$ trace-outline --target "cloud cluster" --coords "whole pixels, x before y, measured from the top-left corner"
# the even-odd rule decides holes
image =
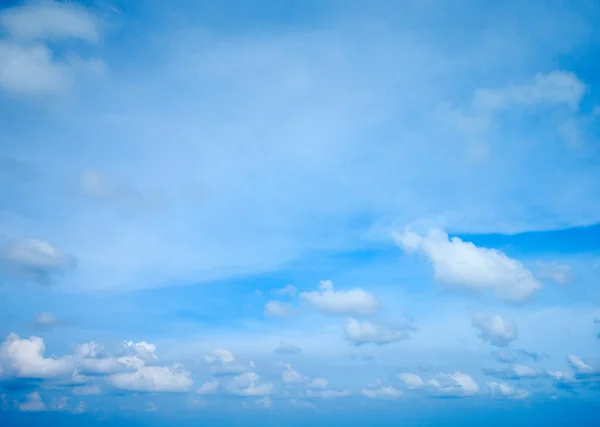
[[[320,282],[319,291],[303,292],[299,296],[320,311],[327,314],[343,315],[366,316],[375,314],[378,310],[380,305],[379,301],[370,293],[358,288],[345,291],[336,291],[331,281],[328,280]]]
[[[409,332],[412,328],[409,324],[399,325],[388,325],[381,323],[377,323],[365,321],[362,322],[352,318],[347,320],[344,330],[346,339],[354,345],[359,346],[365,344],[369,344],[384,345],[404,340],[410,338]]]
[[[495,346],[502,347],[507,347],[509,343],[517,338],[518,330],[517,325],[513,322],[505,321],[501,316],[497,315],[490,316],[482,313],[472,315],[472,326],[479,330],[480,336],[482,340],[486,341]]]
[[[426,382],[418,375],[410,373],[397,374],[397,378],[405,385],[408,390],[423,390],[435,396],[444,397],[465,397],[472,396],[478,393],[479,387],[470,375],[458,371],[450,374],[446,373],[437,373],[433,378]]]

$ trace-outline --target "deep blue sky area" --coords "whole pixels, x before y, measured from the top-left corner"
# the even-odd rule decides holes
[[[595,426],[600,418],[600,61],[600,3],[592,1],[362,1],[20,0],[0,3],[0,426],[506,426]]]

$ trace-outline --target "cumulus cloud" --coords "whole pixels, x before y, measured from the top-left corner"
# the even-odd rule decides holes
[[[498,397],[504,397],[514,399],[523,399],[529,396],[528,392],[524,390],[518,390],[511,386],[507,384],[503,383],[491,382],[486,383],[486,384],[492,395]]]
[[[301,374],[296,370],[289,364],[281,362],[280,363],[285,369],[282,374],[281,379],[284,384],[302,384],[307,382],[308,378]]]
[[[110,375],[107,379],[107,382],[116,388],[130,391],[149,392],[185,392],[189,390],[193,384],[191,377],[191,373],[183,368],[179,363],[172,366],[141,366],[133,372],[128,372]]]
[[[235,377],[229,384],[228,389],[231,394],[248,397],[257,396],[264,396],[272,394],[274,389],[273,385],[270,383],[260,383],[260,376],[253,372],[248,372]]]
[[[434,394],[445,397],[463,397],[475,395],[479,391],[479,387],[475,381],[468,375],[461,372],[456,372],[452,374],[439,373],[432,379],[428,382],[428,386],[431,388]]]
[[[409,329],[410,325],[387,325],[380,323],[366,322],[368,321],[361,322],[352,318],[347,320],[344,330],[346,339],[354,345],[358,346],[371,343],[372,344],[383,345],[404,340],[410,338]]]
[[[472,243],[463,241],[456,237],[449,239],[448,234],[438,229],[430,229],[424,237],[408,230],[401,233],[394,231],[393,236],[398,246],[408,253],[420,253],[427,257],[433,266],[435,278],[440,281],[455,287],[475,291],[490,291],[497,297],[504,300],[516,302],[521,302],[530,297],[541,288],[541,285],[525,267],[518,261],[509,257],[502,252],[495,249],[477,247]]]
[[[134,356],[139,358],[147,362],[150,362],[157,359],[156,353],[156,347],[154,344],[150,344],[145,341],[135,343],[131,341],[123,341],[123,349],[126,355],[130,356]]]
[[[202,384],[200,387],[197,391],[198,394],[204,395],[208,395],[215,394],[218,390],[219,386],[219,382],[217,381],[212,381]]]
[[[335,291],[331,281],[328,280],[320,282],[319,291],[305,292],[299,296],[312,305],[320,311],[328,314],[366,316],[375,314],[378,311],[380,303],[373,295],[359,288],[346,291]]]
[[[99,35],[97,22],[87,10],[77,5],[47,1],[7,8],[0,13],[0,27],[8,36],[0,41],[0,89],[15,94],[30,94],[55,93],[67,89],[76,76],[83,73],[101,73],[104,69],[104,63],[98,58],[83,59],[72,52],[63,59],[58,59],[47,41],[60,41],[68,38],[81,40],[90,43],[98,40]]]
[[[59,320],[56,316],[49,312],[42,312],[34,314],[34,322],[35,326],[45,328],[50,328],[59,325]]]
[[[43,339],[38,337],[22,338],[15,334],[9,334],[0,347],[0,376],[5,377],[36,379],[46,379],[55,378],[72,372],[73,368],[73,364],[70,357],[53,358],[44,358],[45,347]]]
[[[291,304],[273,300],[269,300],[265,306],[264,315],[271,317],[284,317],[288,316],[292,314],[293,308]]]
[[[61,251],[46,241],[34,239],[24,239],[7,242],[8,241],[0,242],[0,267],[12,276],[40,283],[49,283],[55,276],[63,274],[75,265],[75,258]]]
[[[32,392],[26,396],[26,401],[19,405],[19,410],[25,412],[37,412],[46,411],[47,409],[46,405],[42,399],[39,392]]]
[[[397,374],[397,378],[410,390],[416,390],[421,389],[425,387],[425,383],[421,377],[415,374],[409,373],[401,373]]]
[[[74,347],[73,356],[75,365],[80,373],[86,375],[108,375],[132,369],[136,365],[142,365],[143,361],[141,359],[126,357],[118,358],[107,353],[102,344],[91,341],[83,344],[79,344]]]
[[[497,315],[490,316],[485,314],[480,313],[472,316],[472,326],[479,330],[479,334],[482,340],[486,341],[495,346],[502,347],[506,347],[509,343],[517,338],[518,330],[517,325],[511,321],[505,321],[501,316]]]
[[[371,399],[395,399],[401,397],[403,393],[401,391],[394,388],[390,386],[381,386],[380,387],[378,383],[375,387],[368,385],[360,391],[365,396]]]
[[[252,366],[252,362],[247,366],[237,361],[233,353],[225,349],[218,348],[204,355],[204,358],[208,363],[212,365],[213,375],[236,375],[241,373]]]
[[[302,352],[302,349],[298,347],[291,343],[282,340],[278,346],[276,347],[275,351],[280,354],[297,354]]]

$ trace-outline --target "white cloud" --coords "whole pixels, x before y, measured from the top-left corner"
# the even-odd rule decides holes
[[[477,394],[479,387],[475,381],[468,375],[460,372],[456,372],[452,374],[438,373],[432,380],[428,381],[428,384],[432,389],[434,393],[441,396],[456,397],[471,396]]]
[[[216,393],[219,387],[219,382],[217,381],[213,381],[202,384],[200,387],[197,391],[198,394],[204,395],[208,395]]]
[[[316,398],[327,399],[345,397],[352,395],[352,392],[349,390],[323,390],[317,391],[309,389],[306,392],[307,397]]]
[[[249,397],[254,396],[266,396],[272,394],[274,388],[271,383],[259,383],[260,376],[253,372],[248,372],[234,378],[230,383],[228,388],[231,393],[236,395]]]
[[[501,369],[484,369],[484,374],[507,380],[521,379],[528,378],[535,378],[539,377],[542,373],[537,371],[533,368],[529,366],[521,364],[510,364],[507,368]]]
[[[297,293],[297,290],[293,285],[289,284],[284,287],[285,288],[273,290],[272,293],[276,295],[280,295],[282,296],[287,295],[291,297],[295,297]]]
[[[208,353],[204,356],[205,360],[209,363],[219,362],[224,365],[229,364],[235,361],[234,355],[230,351],[219,348],[215,348],[212,352]]]
[[[247,369],[252,367],[252,362],[247,366],[237,361],[233,353],[225,349],[218,348],[204,355],[204,357],[207,362],[212,365],[213,373],[215,375],[235,375],[241,373]]]
[[[491,382],[486,383],[486,384],[493,396],[498,396],[505,397],[513,399],[523,399],[529,396],[528,392],[524,390],[518,390],[511,386],[507,384],[503,383]]]
[[[421,253],[429,259],[433,266],[436,279],[456,287],[477,291],[491,291],[499,298],[510,301],[520,302],[531,296],[540,289],[541,285],[521,263],[507,256],[502,252],[494,249],[480,248],[469,242],[463,242],[460,238],[454,237],[450,240],[446,233],[438,229],[430,229],[425,238],[409,230],[399,233],[394,231],[393,236],[398,246],[408,253]]]
[[[32,392],[26,396],[26,401],[19,405],[19,410],[25,412],[39,412],[47,410],[46,404],[42,400],[39,392]]]
[[[361,391],[362,394],[367,397],[373,399],[394,399],[402,396],[402,392],[392,387],[386,386],[387,387],[375,388],[363,388]]]
[[[171,367],[163,366],[141,366],[135,372],[114,374],[107,377],[107,382],[116,388],[130,391],[153,392],[186,392],[192,387],[193,383],[190,372],[186,370],[180,365],[177,364]]]
[[[282,375],[281,379],[284,384],[299,384],[306,383],[309,379],[294,369],[293,369],[291,365],[280,362],[280,363],[285,369]]]
[[[410,338],[408,331],[409,326],[390,326],[378,323],[368,322],[367,321],[361,322],[352,318],[347,320],[344,330],[346,339],[355,345],[372,344],[382,345],[400,341]]]
[[[409,373],[401,373],[396,375],[398,379],[404,383],[409,390],[414,390],[421,389],[425,387],[425,383],[421,377],[415,374]]]
[[[72,390],[72,394],[75,395],[98,395],[102,394],[100,388],[96,385],[91,385],[89,386],[78,386],[73,388]]]
[[[142,365],[143,361],[140,359],[134,360],[128,357],[119,358],[109,355],[101,344],[92,341],[87,343],[76,345],[74,348],[73,360],[79,372],[85,375],[107,375],[121,372],[135,368],[135,365]]]
[[[600,374],[600,370],[595,369],[594,367],[584,361],[579,357],[571,353],[569,353],[567,357],[568,362],[577,375],[596,374]]]
[[[570,265],[557,263],[545,263],[538,260],[537,265],[539,269],[539,277],[550,279],[561,285],[567,284],[571,280],[572,270]]]
[[[506,347],[509,343],[517,338],[518,332],[517,326],[514,322],[506,321],[499,315],[490,316],[485,314],[480,313],[472,316],[472,326],[478,329],[482,340],[486,341],[495,346],[502,347]]]
[[[272,317],[284,317],[288,316],[292,314],[293,308],[291,304],[278,301],[270,300],[265,306],[264,315]]]
[[[0,347],[0,375],[11,377],[23,378],[44,379],[55,378],[70,373],[73,369],[73,364],[70,357],[64,357],[56,359],[44,357],[45,347],[43,339],[33,336],[28,339],[26,338],[21,339],[17,334],[10,333]]]
[[[147,362],[149,362],[157,359],[156,353],[156,347],[154,344],[150,344],[145,341],[134,343],[131,341],[123,341],[123,348],[126,354],[130,356],[135,356]]]
[[[297,354],[302,352],[302,349],[292,344],[293,343],[286,342],[282,340],[278,346],[276,347],[275,351],[280,354]]]
[[[26,40],[54,39],[75,38],[90,42],[95,42],[99,39],[98,24],[96,18],[85,9],[74,4],[51,1],[45,1],[32,4],[31,3],[6,9],[0,15],[0,24],[13,39]]]
[[[69,409],[68,406],[68,401],[69,401],[68,397],[64,396],[57,398],[53,398],[51,403],[50,406],[50,410],[55,411],[66,411]]]
[[[308,389],[325,389],[329,386],[329,382],[326,379],[322,378],[313,378],[305,387]]]
[[[305,292],[300,294],[301,297],[319,310],[327,314],[350,315],[366,316],[375,314],[379,308],[379,301],[371,294],[359,288],[346,291],[335,291],[331,281],[327,280],[320,282],[319,291]]]

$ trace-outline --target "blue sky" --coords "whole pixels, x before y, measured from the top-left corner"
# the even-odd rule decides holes
[[[221,425],[225,426],[336,425],[592,425],[600,416],[600,143],[600,7],[593,2],[383,1],[60,1],[3,2],[0,19],[0,417],[8,425]]]

